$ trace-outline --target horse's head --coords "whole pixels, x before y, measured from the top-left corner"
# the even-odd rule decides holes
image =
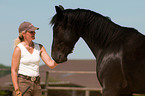
[[[67,61],[67,57],[69,53],[72,53],[73,48],[75,44],[79,38],[75,32],[73,32],[72,28],[67,19],[67,17],[65,17],[64,12],[64,11],[63,7],[59,6],[60,7],[56,6],[55,5],[56,11],[56,15],[52,18],[51,23],[53,26],[53,37],[52,50],[51,54],[53,59],[58,63],[61,63]]]

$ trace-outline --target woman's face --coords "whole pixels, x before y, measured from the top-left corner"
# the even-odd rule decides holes
[[[25,32],[26,33],[22,36],[24,36],[24,39],[30,40],[34,40],[35,39],[35,35],[37,33],[34,31],[29,31]]]

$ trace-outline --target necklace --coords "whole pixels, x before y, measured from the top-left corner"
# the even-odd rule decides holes
[[[34,50],[34,43],[32,41],[32,43],[28,45],[25,43],[23,43],[26,49],[32,54]]]

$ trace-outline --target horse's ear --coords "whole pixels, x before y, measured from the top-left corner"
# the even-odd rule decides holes
[[[59,5],[59,7],[63,12],[64,8],[62,5]]]
[[[57,14],[62,15],[62,11],[63,11],[60,7],[56,6],[55,7]]]

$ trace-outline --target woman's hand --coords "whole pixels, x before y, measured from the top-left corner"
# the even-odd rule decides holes
[[[22,92],[18,89],[15,91],[16,95],[17,96],[22,96]]]
[[[52,69],[56,67],[58,64],[53,60],[52,59],[52,63],[51,66],[52,64]]]

